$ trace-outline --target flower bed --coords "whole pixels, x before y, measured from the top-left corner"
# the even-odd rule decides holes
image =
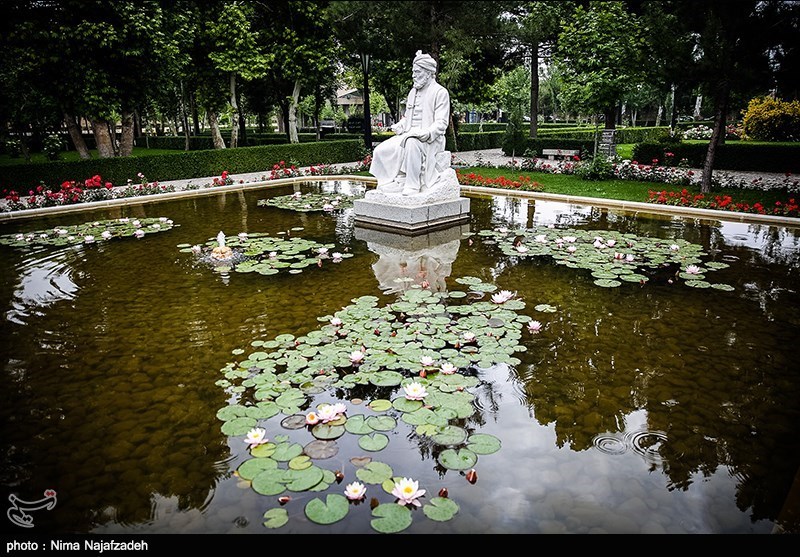
[[[729,195],[721,195],[707,196],[703,194],[695,194],[683,189],[679,191],[649,191],[649,197],[648,202],[658,204],[731,211],[732,212],[741,212],[789,217],[800,217],[800,206],[797,199],[792,197],[784,201],[776,201],[773,207],[768,207],[759,202],[751,203],[736,201]]]

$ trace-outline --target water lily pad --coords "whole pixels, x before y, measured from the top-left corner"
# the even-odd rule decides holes
[[[711,287],[718,290],[725,291],[732,291],[736,289],[732,286],[727,284],[720,283],[716,283],[718,284],[712,284]]]
[[[397,426],[397,422],[394,418],[390,416],[383,415],[381,416],[371,416],[366,419],[366,424],[371,428],[376,431],[391,431]]]
[[[306,445],[303,450],[305,454],[314,459],[324,459],[331,458],[337,454],[338,454],[339,450],[337,443],[334,441],[314,440]]]
[[[381,533],[395,533],[403,531],[411,525],[412,521],[411,511],[404,506],[392,503],[385,503],[377,506],[372,512],[372,516],[375,517],[370,523],[373,529]]]
[[[489,434],[481,434],[480,433],[471,435],[467,441],[467,448],[475,453],[479,455],[487,455],[498,451],[501,447],[501,441],[496,437]]]
[[[477,461],[477,455],[472,451],[468,449],[446,449],[438,456],[437,461],[446,468],[453,470],[465,470],[473,467]]]
[[[618,287],[623,283],[619,280],[605,279],[598,279],[594,281],[595,285],[608,288]]]
[[[541,312],[548,313],[552,313],[557,311],[556,307],[553,306],[548,304],[539,304],[534,307],[535,310]]]
[[[317,424],[312,428],[311,432],[317,439],[328,440],[336,439],[345,434],[345,426],[341,425],[321,424]]]
[[[252,456],[258,458],[262,458],[271,457],[274,453],[276,449],[277,445],[274,443],[264,443],[253,447],[250,451]]]
[[[245,435],[257,424],[257,420],[249,417],[239,417],[226,422],[221,426],[221,430],[225,435],[232,436]]]
[[[377,461],[371,461],[362,468],[358,469],[356,472],[356,476],[363,482],[369,484],[381,484],[385,481],[393,476],[392,468],[387,464]]]
[[[403,375],[397,372],[391,371],[382,371],[374,373],[370,377],[370,383],[377,386],[395,386],[400,385],[403,379]]]
[[[310,457],[304,454],[296,457],[290,460],[288,464],[289,469],[298,470],[302,470],[311,467],[313,464]]]
[[[295,415],[288,416],[281,421],[281,426],[287,429],[293,430],[302,428],[306,426],[306,416],[302,414],[293,414]]]
[[[271,469],[275,469],[278,467],[278,463],[274,460],[270,458],[252,458],[242,463],[237,469],[238,476],[246,480],[251,480],[262,471]]]
[[[439,427],[431,424],[423,424],[416,426],[415,431],[417,435],[430,437],[430,436],[434,435],[439,431]]]
[[[262,495],[272,496],[282,494],[286,489],[284,478],[285,470],[279,469],[265,470],[256,475],[251,482],[251,486],[253,490]]]
[[[430,519],[436,521],[447,521],[453,518],[459,510],[459,506],[452,499],[441,497],[434,497],[429,503],[424,505],[422,509],[425,515]]]
[[[440,430],[432,436],[433,441],[441,445],[458,445],[464,442],[467,437],[467,431],[460,427],[452,425],[448,425]]]
[[[413,412],[419,409],[423,406],[423,402],[418,400],[410,400],[403,397],[398,397],[392,401],[392,406],[396,409],[402,412]]]
[[[316,466],[312,466],[301,470],[290,469],[286,471],[284,477],[286,481],[286,488],[294,492],[305,491],[313,487],[323,480],[324,473],[322,469]]]
[[[300,444],[284,442],[277,444],[276,449],[272,456],[272,458],[280,462],[287,462],[303,453],[303,448]]]
[[[375,452],[382,450],[389,444],[389,437],[381,433],[373,433],[375,434],[370,434],[359,437],[358,444],[363,450]]]
[[[702,280],[687,280],[685,284],[688,286],[695,288],[702,288],[700,289],[708,288],[712,286],[709,282]]]
[[[305,515],[312,521],[318,524],[325,525],[332,524],[341,520],[348,514],[349,508],[348,500],[343,495],[335,494],[328,494],[324,503],[320,498],[315,498],[308,502],[305,507]]]
[[[360,414],[348,418],[344,426],[347,432],[357,435],[364,435],[372,432],[373,430],[366,422],[366,417]]]
[[[285,525],[289,519],[287,510],[282,508],[274,508],[264,512],[263,518],[265,519],[264,526],[271,529],[276,529]]]

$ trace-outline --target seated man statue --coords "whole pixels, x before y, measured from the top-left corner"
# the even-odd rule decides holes
[[[442,170],[450,166],[449,153],[445,157],[445,135],[450,119],[450,100],[448,91],[435,80],[437,62],[429,55],[417,50],[412,69],[413,87],[409,93],[403,118],[390,128],[397,134],[375,147],[369,172],[378,179],[377,190],[389,194],[413,195],[424,191],[435,183]]]

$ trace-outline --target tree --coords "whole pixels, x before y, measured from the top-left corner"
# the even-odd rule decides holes
[[[628,92],[646,79],[646,46],[643,27],[635,16],[627,11],[623,2],[604,2],[592,1],[587,8],[578,7],[559,35],[556,61],[563,76],[563,98],[573,109],[592,114],[603,113],[605,118],[605,129],[616,128],[617,105]]]
[[[510,11],[508,19],[510,26],[511,45],[512,57],[520,57],[527,60],[530,68],[529,101],[530,120],[529,129],[529,137],[536,138],[538,131],[538,122],[540,87],[539,65],[550,57],[561,30],[562,23],[575,8],[575,2],[553,1],[538,1],[536,2],[525,2]]]
[[[233,2],[225,5],[217,20],[210,25],[210,32],[216,48],[209,56],[218,69],[229,74],[231,121],[232,128],[230,144],[231,148],[237,147],[240,124],[239,103],[236,85],[238,77],[248,81],[266,75],[266,69],[274,60],[273,55],[262,53],[258,45],[249,20],[252,14],[252,10],[249,5]]]

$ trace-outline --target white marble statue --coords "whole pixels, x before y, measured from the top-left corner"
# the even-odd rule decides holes
[[[378,179],[377,192],[390,195],[413,196],[427,192],[449,181],[445,171],[450,169],[450,153],[445,150],[445,135],[450,119],[450,100],[448,91],[435,80],[437,62],[429,55],[417,50],[412,69],[413,87],[409,92],[404,117],[390,128],[397,134],[375,146],[369,172]],[[446,196],[452,197],[452,192]]]

